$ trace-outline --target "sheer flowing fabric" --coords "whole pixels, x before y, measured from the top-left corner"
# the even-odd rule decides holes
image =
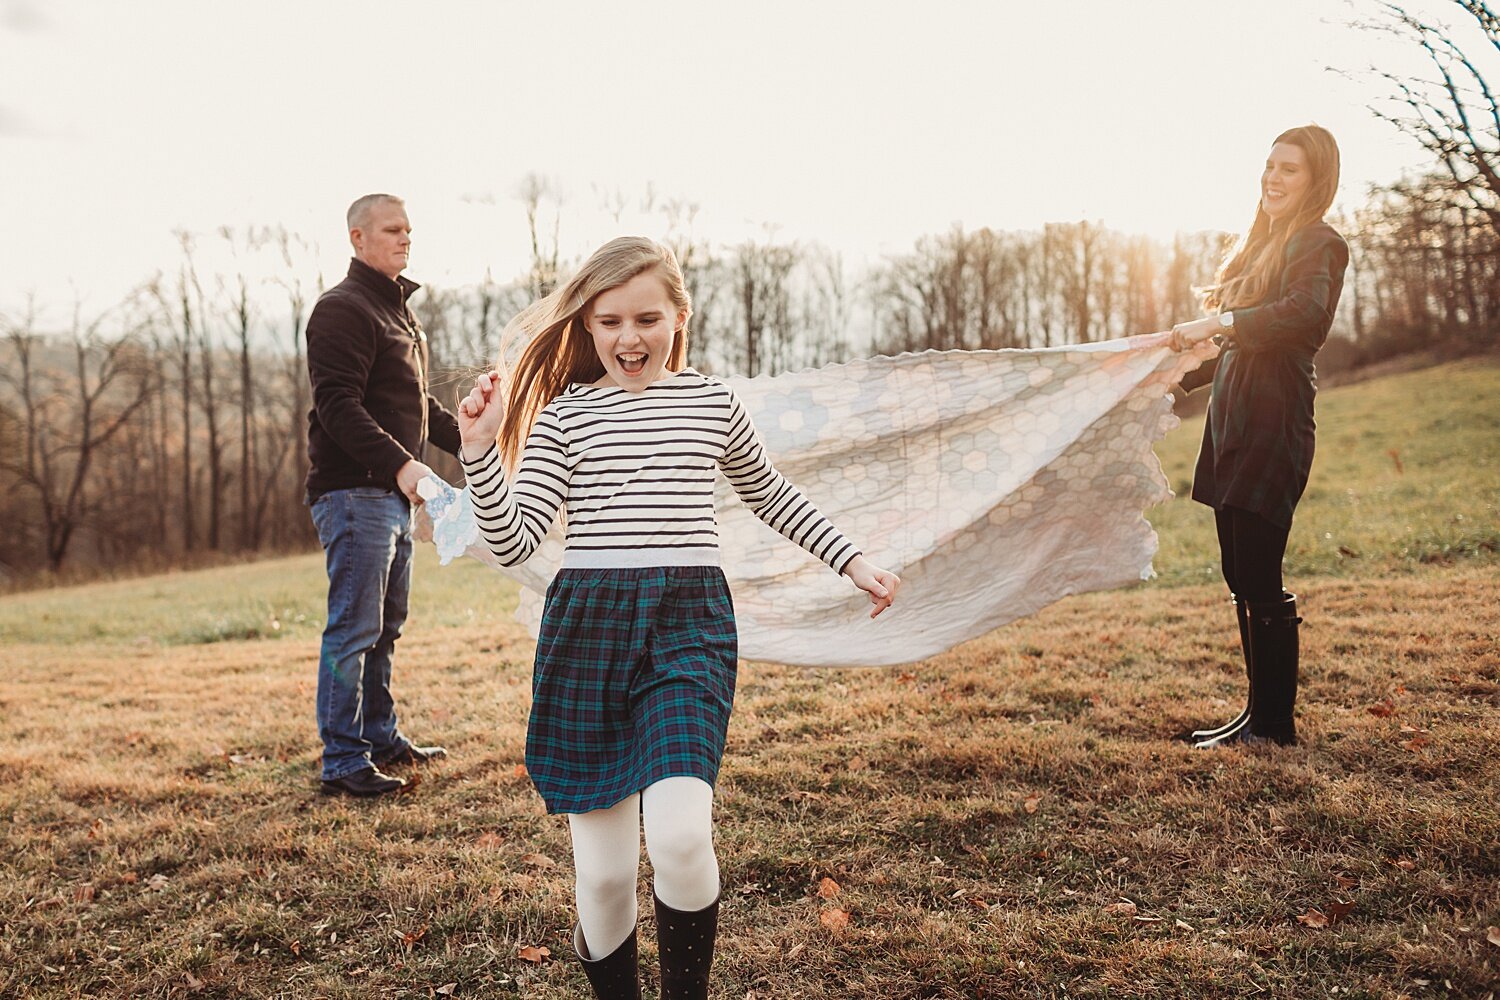
[[[750,412],[779,470],[872,559],[904,579],[893,610],[871,621],[867,596],[759,521],[721,478],[715,495],[723,565],[733,593],[743,658],[809,666],[879,666],[918,660],[944,651],[1072,594],[1118,587],[1150,577],[1158,539],[1142,512],[1172,495],[1152,446],[1175,425],[1168,388],[1218,351],[1211,342],[1179,355],[1168,347],[1169,333],[1158,333],[1099,343],[1035,350],[929,352],[863,360],[774,376],[726,379]],[[478,538],[466,495],[432,491],[430,532],[445,563],[462,553],[496,565]],[[542,595],[561,561],[563,537],[556,524],[538,552],[521,567],[495,567],[523,585],[517,616],[536,634]]]

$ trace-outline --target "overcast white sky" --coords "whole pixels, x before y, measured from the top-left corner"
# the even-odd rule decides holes
[[[99,306],[178,258],[172,230],[283,223],[318,243],[325,273],[341,275],[348,253],[342,215],[352,197],[376,189],[404,195],[416,230],[411,276],[445,284],[512,275],[525,260],[526,238],[516,185],[530,171],[560,179],[567,196],[561,221],[564,253],[581,255],[624,229],[648,231],[661,221],[601,212],[599,190],[619,190],[635,199],[647,188],[699,203],[698,233],[728,243],[773,224],[782,238],[819,239],[857,261],[877,258],[954,223],[1014,230],[1086,218],[1126,231],[1237,230],[1247,222],[1265,149],[1280,129],[1314,119],[1335,131],[1344,150],[1344,202],[1358,203],[1368,182],[1388,181],[1425,157],[1364,109],[1379,88],[1330,73],[1325,67],[1421,69],[1413,54],[1344,24],[1372,5],[1329,0],[1054,0],[1050,2],[730,2],[422,3],[0,0],[0,310],[34,290],[45,304],[64,305],[74,289]],[[1445,14],[1439,0],[1417,0],[1416,8]]]

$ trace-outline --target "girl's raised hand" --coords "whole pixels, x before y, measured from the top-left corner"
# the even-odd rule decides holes
[[[868,593],[875,606],[871,613],[871,619],[877,616],[892,605],[901,583],[900,577],[875,565],[861,555],[851,560],[845,567],[844,572],[858,588]]]
[[[501,382],[498,370],[480,374],[471,392],[459,401],[457,416],[464,453],[476,458],[496,441],[504,415],[504,406],[501,396]]]

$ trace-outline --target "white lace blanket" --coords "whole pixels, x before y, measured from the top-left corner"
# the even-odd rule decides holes
[[[726,379],[746,405],[779,469],[876,563],[900,573],[904,583],[894,608],[870,621],[868,597],[756,519],[721,478],[716,491],[723,564],[733,591],[743,658],[809,666],[888,665],[918,660],[944,651],[1072,594],[1117,587],[1149,577],[1158,539],[1142,512],[1172,495],[1151,446],[1176,424],[1167,388],[1216,352],[1212,343],[1181,355],[1167,348],[1167,333],[1052,349],[904,354],[767,377]],[[445,564],[461,553],[495,565],[476,532],[467,496],[434,480],[424,483],[432,534]],[[524,586],[517,616],[536,634],[542,595],[561,561],[563,539],[556,525],[537,553],[521,567],[495,567]]]

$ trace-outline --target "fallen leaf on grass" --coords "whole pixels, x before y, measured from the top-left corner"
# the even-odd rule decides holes
[[[1403,724],[1400,729],[1400,732],[1408,734],[1428,735],[1431,730],[1415,727],[1408,724]]]
[[[121,882],[125,884],[135,884],[139,879],[138,874],[132,871],[126,872],[121,875]]]
[[[1043,796],[1040,794],[1034,794],[1024,799],[1023,807],[1028,814],[1035,814],[1038,810],[1040,802]]]
[[[1392,865],[1404,871],[1411,871],[1415,870],[1416,866],[1415,862],[1407,859],[1399,859],[1388,862]]]
[[[302,952],[302,946],[299,940],[294,940],[287,946],[294,956],[300,957]]]
[[[450,982],[436,988],[434,992],[439,995],[450,996],[454,994],[457,986],[457,982]]]
[[[1334,874],[1334,880],[1341,888],[1346,889],[1354,888],[1359,884],[1357,879],[1355,878],[1339,874]]]
[[[834,879],[827,877],[823,877],[820,882],[816,893],[819,898],[831,898],[837,895],[840,890],[840,886]]]
[[[168,877],[161,873],[157,873],[150,876],[146,882],[146,887],[158,891],[164,891],[169,883]]]
[[[1180,919],[1175,919],[1174,924],[1174,928],[1185,930],[1191,932],[1196,932],[1195,928],[1186,922]]]
[[[1325,928],[1347,916],[1354,908],[1355,903],[1336,900],[1329,906],[1326,913],[1316,908],[1311,908],[1305,913],[1296,917],[1297,921],[1310,928],[1319,929]]]
[[[552,868],[556,866],[556,862],[550,858],[540,853],[531,852],[523,855],[520,859],[522,863],[536,867],[543,868]]]
[[[868,765],[866,759],[860,756],[855,756],[848,761],[846,766],[848,771],[855,772],[865,769]]]
[[[535,946],[527,945],[518,949],[518,957],[525,961],[537,964],[541,963],[551,954],[550,949],[544,946]]]
[[[847,911],[840,909],[829,909],[821,912],[819,918],[821,924],[831,932],[836,934],[841,933],[847,928],[850,921],[850,916]]]
[[[1413,738],[1401,742],[1400,746],[1411,752],[1415,752],[1427,746],[1430,741],[1422,736],[1414,736]]]
[[[201,980],[197,979],[191,972],[185,972],[185,978],[186,984],[190,990],[196,990],[202,988],[204,984]]]
[[[1383,718],[1391,716],[1395,709],[1394,704],[1387,698],[1373,704],[1368,707],[1368,712],[1377,717]]]
[[[403,945],[410,947],[422,940],[426,935],[429,928],[429,924],[423,924],[420,928],[414,931],[402,932],[400,934]]]
[[[1105,908],[1106,912],[1117,915],[1130,916],[1135,916],[1138,911],[1137,904],[1127,900],[1123,900],[1106,906]]]
[[[1500,947],[1500,926],[1489,926],[1487,929],[1487,935],[1486,940],[1491,944]]]
[[[95,896],[95,889],[93,885],[88,883],[75,887],[73,894],[73,901],[80,903],[88,903],[92,902]]]
[[[1296,917],[1297,921],[1310,928],[1318,929],[1327,928],[1329,921],[1327,915],[1315,908],[1310,908],[1307,912]]]
[[[492,831],[481,834],[474,842],[477,847],[489,849],[497,848],[503,846],[504,842],[504,838]]]

